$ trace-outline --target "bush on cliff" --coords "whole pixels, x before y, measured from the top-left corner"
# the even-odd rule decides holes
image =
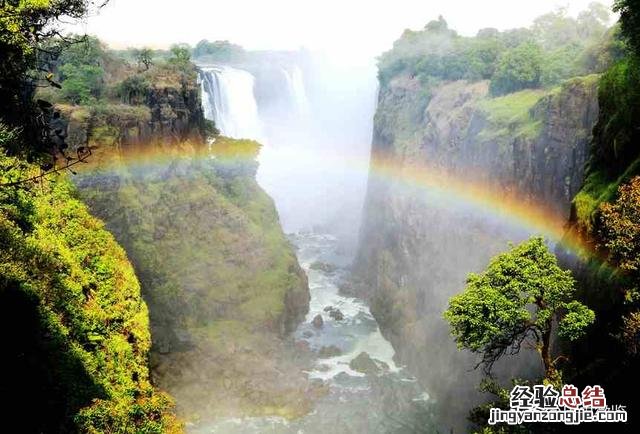
[[[51,179],[0,188],[0,328],[3,332],[3,346],[0,368],[5,375],[0,380],[4,412],[20,423],[22,432],[88,432],[159,433],[180,431],[180,425],[171,413],[172,404],[167,395],[154,391],[149,379],[147,360],[150,343],[147,309],[141,297],[139,284],[125,254],[99,220],[93,218],[77,198],[70,183],[62,175]],[[37,175],[39,170],[17,159],[0,155],[0,183],[4,184]]]

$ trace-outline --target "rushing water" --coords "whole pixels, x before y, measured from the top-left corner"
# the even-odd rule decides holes
[[[254,95],[254,78],[249,72],[227,66],[201,66],[200,80],[203,96],[202,101],[205,117],[214,121],[218,129],[226,136],[234,138],[252,138],[258,140],[263,138],[263,127],[258,115],[258,109]]]
[[[308,275],[311,294],[310,309],[306,319],[295,332],[294,336],[297,341],[306,341],[312,350],[318,352],[323,347],[336,346],[342,354],[333,357],[316,359],[309,373],[310,380],[322,381],[329,386],[329,392],[315,404],[313,412],[299,419],[290,421],[276,417],[236,418],[221,419],[212,424],[188,427],[190,432],[199,434],[210,433],[334,433],[398,433],[433,432],[431,412],[432,404],[428,394],[406,370],[396,365],[393,359],[394,351],[391,345],[382,335],[366,304],[362,300],[341,294],[338,287],[346,271],[341,267],[347,259],[340,255],[336,238],[330,235],[306,232],[293,235],[289,238],[296,247],[299,262]],[[379,372],[361,373],[350,368],[350,362],[365,351],[380,368]],[[340,321],[329,317],[326,307],[338,308],[345,317]],[[323,315],[324,327],[318,328],[311,323],[316,315]]]

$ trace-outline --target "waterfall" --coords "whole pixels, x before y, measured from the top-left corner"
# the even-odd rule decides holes
[[[301,116],[306,116],[310,113],[309,103],[304,84],[302,72],[299,66],[294,65],[291,71],[284,68],[282,68],[288,87],[287,89],[289,98],[295,112],[296,113]]]
[[[214,121],[221,134],[229,137],[259,140],[263,139],[263,126],[258,114],[258,109],[254,94],[255,79],[249,72],[227,66],[201,67],[200,79],[203,97],[203,106],[206,118]]]

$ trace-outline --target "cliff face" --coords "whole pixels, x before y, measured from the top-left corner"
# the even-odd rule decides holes
[[[95,169],[81,175],[77,182],[82,195],[94,213],[100,216],[131,257],[141,281],[143,293],[149,305],[153,341],[152,364],[156,380],[176,398],[178,407],[187,418],[226,415],[266,414],[294,415],[307,411],[307,401],[302,398],[308,387],[305,376],[290,356],[285,337],[308,312],[309,295],[306,277],[281,229],[273,202],[255,182],[257,143],[218,138],[211,151],[204,145],[182,144],[133,146],[94,157]],[[288,372],[286,379],[280,372]]]
[[[144,144],[155,141],[171,143],[187,140],[201,141],[205,134],[205,121],[200,98],[200,89],[194,69],[189,76],[183,71],[176,71],[159,69],[147,79],[151,81],[143,90],[139,90],[135,95],[125,95],[122,103],[105,102],[91,106],[59,104],[56,106],[67,123],[67,142],[72,148],[87,145],[110,147]]]
[[[423,87],[417,80],[406,76],[397,76],[381,88],[375,121],[373,154],[392,159],[401,166],[417,165],[442,171],[456,179],[479,185],[490,185],[508,195],[517,194],[525,201],[550,203],[553,212],[564,217],[569,215],[571,199],[581,186],[591,129],[598,115],[596,76],[578,78],[550,91],[527,90],[496,98],[488,97],[488,82],[447,82],[432,88]],[[385,335],[391,340],[402,363],[408,364],[441,406],[443,425],[463,430],[468,407],[480,398],[474,390],[480,377],[478,372],[468,372],[475,365],[469,354],[457,351],[442,316],[449,297],[463,289],[467,273],[482,270],[491,256],[503,250],[508,240],[516,241],[526,235],[520,231],[507,229],[463,206],[451,207],[417,189],[407,188],[406,183],[378,179],[373,172],[369,182],[361,240],[361,251],[355,265],[355,273],[361,281],[357,288],[368,299]],[[505,374],[521,375],[540,368],[525,355],[497,368]]]

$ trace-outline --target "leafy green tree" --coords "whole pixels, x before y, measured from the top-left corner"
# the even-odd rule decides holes
[[[533,238],[492,259],[487,269],[479,274],[469,274],[465,291],[451,298],[448,308],[443,315],[450,324],[453,335],[459,347],[481,354],[482,358],[478,366],[482,365],[486,373],[490,373],[494,363],[505,354],[516,354],[526,342],[533,344],[540,354],[545,368],[545,377],[556,381],[559,377],[551,351],[552,327],[557,320],[558,336],[572,341],[580,338],[595,318],[594,312],[575,299],[574,280],[569,272],[558,267],[556,257],[548,250],[542,237]]]
[[[244,55],[244,51],[242,47],[225,40],[226,41],[220,41],[210,42],[206,40],[201,40],[196,45],[193,51],[193,57],[208,57],[220,61],[230,61],[239,59]]]
[[[615,0],[613,8],[614,11],[620,14],[620,21],[622,32],[625,37],[636,52],[636,53],[640,55],[640,0]]]
[[[169,63],[174,64],[180,66],[184,66],[190,64],[191,57],[190,50],[188,46],[179,45],[175,45],[170,48],[171,56],[169,59]]]
[[[545,54],[540,79],[541,84],[545,87],[550,87],[556,85],[569,78],[581,75],[579,70],[582,51],[582,47],[575,44],[567,44]]]
[[[526,88],[536,88],[540,86],[543,67],[543,54],[541,48],[536,44],[532,42],[526,42],[514,48],[505,52],[500,58],[494,75],[491,82],[491,92],[498,95],[514,92]]]
[[[577,20],[580,37],[586,37],[601,36],[607,30],[611,17],[611,12],[609,8],[601,3],[593,2],[588,5],[587,10],[583,11],[578,14]]]
[[[141,49],[135,49],[133,52],[134,57],[140,69],[144,68],[146,72],[153,63],[153,51],[149,48],[143,48]]]
[[[553,12],[545,14],[536,18],[532,28],[535,35],[535,39],[546,49],[553,49],[565,44],[570,43],[578,38],[578,29],[577,22],[572,18],[567,15],[567,7],[562,7]]]
[[[62,17],[66,19],[77,19],[82,17],[95,5],[93,0],[12,0],[0,2],[0,102],[0,118],[11,127],[22,127],[21,142],[26,145],[21,149],[11,148],[12,152],[34,151],[34,148],[47,146],[41,139],[42,126],[37,123],[38,109],[32,100],[36,86],[45,84],[51,80],[51,75],[46,72],[47,65],[41,62],[57,52],[45,44],[57,35],[59,30],[56,25]],[[108,2],[101,0],[95,3],[98,8]],[[35,149],[36,153],[46,149]]]
[[[104,63],[104,59],[107,55],[106,49],[102,42],[96,37],[86,35],[84,36],[72,36],[74,42],[64,47],[61,51],[60,55],[57,60],[57,64],[89,65],[100,66]]]
[[[103,77],[104,71],[101,67],[89,65],[82,65],[78,66],[71,64],[67,64],[60,67],[61,73],[64,77],[62,84],[62,92],[65,99],[70,102],[76,104],[89,104],[100,97],[103,91],[104,87]]]

